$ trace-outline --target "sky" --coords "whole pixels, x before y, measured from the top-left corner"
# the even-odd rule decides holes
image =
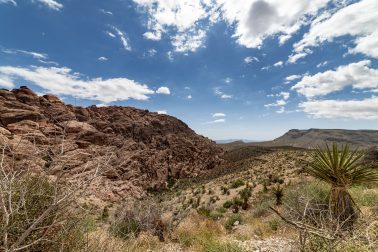
[[[326,128],[361,129],[378,129],[378,0],[349,1],[345,0],[152,0],[0,0],[0,88],[13,89],[25,84],[39,94],[51,93],[59,96],[64,102],[80,106],[107,106],[112,105],[131,106],[177,117],[198,133],[215,140],[230,139],[271,140],[291,129]]]

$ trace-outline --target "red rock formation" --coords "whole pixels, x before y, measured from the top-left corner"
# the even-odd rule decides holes
[[[183,178],[204,175],[223,161],[220,157],[222,150],[216,146],[214,142],[204,137],[198,135],[184,123],[176,118],[130,107],[121,107],[117,106],[101,107],[92,106],[85,108],[66,105],[55,96],[51,95],[38,96],[29,89],[24,86],[19,89],[11,90],[0,90],[0,146],[6,144],[12,148],[12,152],[20,154],[18,166],[20,169],[26,166],[36,171],[75,180],[85,179],[88,174],[98,167],[103,175],[92,184],[88,192],[96,197],[104,200],[117,201],[129,196],[142,196],[146,188],[165,188],[168,176],[176,178]]]

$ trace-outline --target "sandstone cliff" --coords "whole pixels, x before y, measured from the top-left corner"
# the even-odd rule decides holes
[[[95,198],[111,201],[118,201],[129,196],[138,197],[144,194],[146,188],[166,188],[168,178],[183,178],[204,175],[222,162],[221,156],[222,150],[216,146],[214,142],[204,137],[198,135],[184,123],[176,118],[129,107],[99,107],[93,106],[85,108],[65,104],[57,97],[53,95],[39,96],[23,85],[21,88],[10,91],[4,89],[0,90],[0,146],[6,146],[5,151],[7,158],[14,160],[15,169],[30,169],[34,172],[63,177],[67,180],[85,180],[92,171],[98,168],[102,175],[89,187],[88,194]]]

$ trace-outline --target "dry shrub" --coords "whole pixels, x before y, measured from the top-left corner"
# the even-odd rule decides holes
[[[181,244],[185,247],[193,249],[196,251],[205,246],[209,243],[213,242],[226,233],[225,230],[221,224],[213,220],[200,216],[196,213],[192,212],[182,221],[174,231],[172,235],[173,240]]]
[[[80,210],[74,209],[70,207],[73,199],[67,198],[60,204],[57,204],[65,189],[55,184],[52,184],[46,177],[40,176],[35,176],[27,173],[22,175],[13,173],[3,174],[0,186],[0,220],[0,251],[22,250],[35,251],[69,251],[80,248],[84,243],[84,238],[85,228],[83,214]]]
[[[164,241],[164,232],[166,228],[162,221],[161,216],[161,209],[159,205],[152,199],[146,199],[137,201],[129,200],[117,208],[115,212],[113,221],[111,223],[111,230],[116,236],[127,239],[128,238],[138,237],[141,232],[149,232],[154,235],[158,237],[162,241]]]

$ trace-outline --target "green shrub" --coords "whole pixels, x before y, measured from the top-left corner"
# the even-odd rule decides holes
[[[206,217],[210,217],[210,212],[212,212],[208,209],[204,207],[201,207],[197,209],[197,213],[201,215]]]
[[[277,231],[278,229],[281,225],[281,221],[278,219],[273,219],[269,221],[269,225],[270,227],[273,231]]]
[[[223,207],[227,209],[231,207],[232,205],[233,207],[233,201],[227,200],[228,201],[224,202]]]
[[[223,218],[223,214],[217,211],[212,211],[211,213],[210,211],[209,217],[214,220],[218,220],[222,218]]]
[[[234,225],[235,222],[238,221],[239,221],[240,224],[242,220],[242,218],[240,214],[232,214],[226,221],[224,224],[224,226],[227,230],[231,230]]]
[[[239,187],[245,185],[244,181],[240,179],[235,180],[231,185],[231,189],[232,188],[234,189]]]

